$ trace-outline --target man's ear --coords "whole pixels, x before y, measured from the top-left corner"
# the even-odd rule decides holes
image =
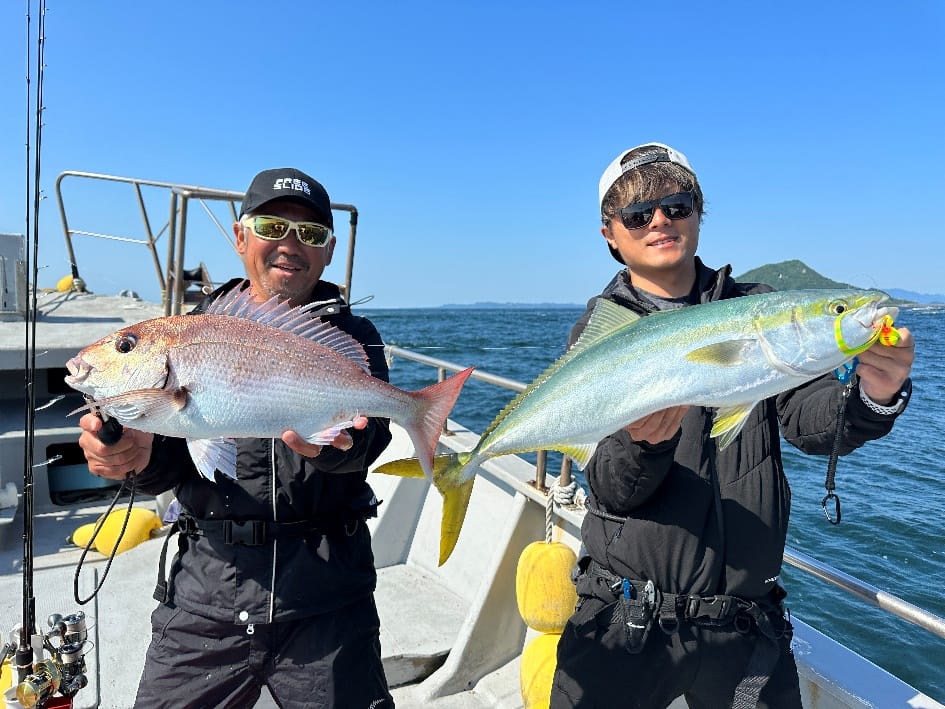
[[[616,241],[613,235],[609,223],[601,226],[601,233],[610,246],[616,249],[617,247]]]
[[[328,244],[324,248],[326,249],[325,260],[325,266],[327,266],[331,263],[333,255],[334,248],[337,242],[336,238],[333,234]]]
[[[239,254],[245,253],[246,247],[246,238],[245,234],[246,230],[238,221],[233,223],[233,230],[235,238],[236,249]]]

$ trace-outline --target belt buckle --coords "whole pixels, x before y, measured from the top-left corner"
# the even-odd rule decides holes
[[[177,519],[178,529],[182,534],[190,536],[196,536],[198,533],[198,527],[194,519],[188,515],[181,514]]]
[[[258,546],[264,544],[266,540],[266,534],[265,523],[258,520],[249,520],[243,521],[229,520],[225,520],[223,528],[224,543],[228,545],[237,544],[242,544],[248,546]]]
[[[687,602],[686,613],[687,617],[694,619],[705,617],[714,620],[720,620],[727,617],[731,605],[729,598],[713,596],[709,597],[695,596],[690,596]]]

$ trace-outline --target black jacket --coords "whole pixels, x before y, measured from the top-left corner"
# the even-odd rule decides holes
[[[832,449],[843,386],[832,373],[756,405],[738,438],[721,453],[710,435],[713,411],[691,406],[683,420],[680,433],[671,440],[654,445],[634,442],[624,429],[602,440],[585,470],[591,493],[589,503],[609,514],[627,519],[622,523],[590,513],[585,516],[581,535],[588,553],[597,563],[626,578],[652,581],[663,591],[674,593],[725,594],[760,600],[772,590],[780,573],[792,495],[782,467],[779,431],[788,442],[806,453],[828,455]],[[848,399],[840,453],[845,454],[889,432],[896,417],[873,413],[854,390]],[[697,260],[697,288],[700,303],[774,290],[764,284],[736,283],[730,276],[730,266],[714,272]],[[599,295],[644,315],[654,309],[631,285],[625,269]],[[596,298],[590,300],[587,311],[571,332],[572,343],[585,327]]]
[[[173,488],[184,512],[200,520],[259,520],[295,523],[315,530],[300,532],[294,529],[260,545],[226,544],[219,529],[203,535],[179,534],[179,553],[172,566],[169,603],[206,618],[243,624],[283,621],[330,611],[371,594],[377,583],[369,534],[362,518],[374,515],[374,494],[366,481],[367,469],[391,441],[387,419],[371,419],[364,430],[349,429],[355,445],[346,452],[326,445],[315,459],[304,458],[276,439],[237,439],[237,480],[217,474],[215,482],[204,479],[195,469],[183,439],[156,436],[150,464],[137,477],[142,489],[154,494]],[[313,312],[365,345],[373,377],[388,381],[388,371],[380,335],[368,319],[352,315],[335,284],[320,281],[311,300],[320,304]],[[213,293],[192,312],[200,312],[214,299],[242,281],[236,278]]]

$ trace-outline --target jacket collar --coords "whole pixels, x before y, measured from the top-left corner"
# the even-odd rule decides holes
[[[309,310],[313,315],[321,317],[331,317],[343,313],[350,313],[350,307],[341,294],[339,286],[330,282],[319,280],[315,287],[309,301],[315,306]],[[237,287],[244,288],[248,287],[248,281],[244,278],[232,278],[205,297],[191,312],[196,314],[204,312],[209,304],[217,298]]]
[[[699,295],[699,303],[705,303],[722,299],[734,288],[735,282],[731,277],[731,266],[727,265],[717,270],[707,267],[699,257],[695,257],[696,273],[696,281],[695,286]],[[602,295],[641,314],[646,314],[653,311],[653,305],[643,296],[639,294],[630,281],[629,270],[625,268],[619,271],[605,288]]]

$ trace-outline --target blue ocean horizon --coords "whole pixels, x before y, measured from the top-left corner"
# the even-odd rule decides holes
[[[822,506],[827,457],[805,455],[783,443],[784,466],[792,491],[792,511],[787,545],[939,616],[945,618],[945,538],[941,526],[945,511],[945,463],[941,454],[941,441],[945,440],[945,375],[938,363],[945,359],[945,309],[934,307],[903,308],[895,324],[910,328],[917,341],[913,400],[888,436],[840,459],[836,473],[836,493],[842,499],[843,522],[835,527],[826,520]],[[563,353],[570,328],[583,312],[583,304],[475,304],[405,309],[354,309],[374,322],[386,343],[528,384]],[[782,577],[789,595],[786,602],[794,615],[941,702],[945,702],[945,640],[865,603],[822,581],[785,564]],[[466,385],[450,417],[474,431],[482,432],[513,396],[514,392],[471,379]],[[404,389],[418,389],[435,381],[436,370],[396,358],[391,371],[391,382]],[[560,456],[549,455],[550,473],[557,475]]]

